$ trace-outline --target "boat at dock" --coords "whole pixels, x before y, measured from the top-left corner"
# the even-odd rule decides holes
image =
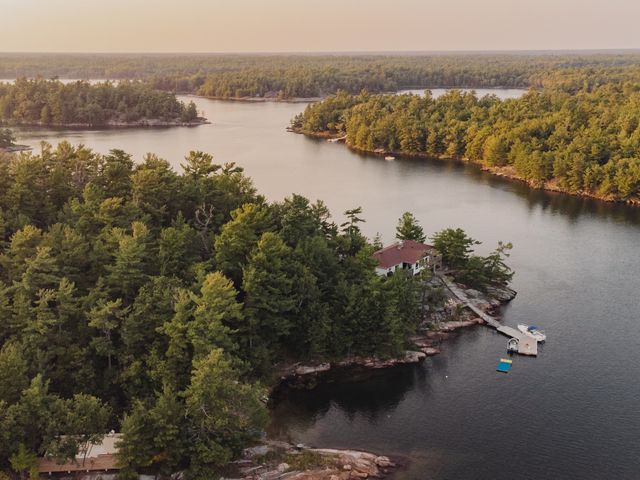
[[[546,335],[544,331],[533,325],[518,324],[517,327],[519,331],[534,338],[539,342],[542,342],[546,341]]]
[[[517,353],[519,350],[519,340],[516,338],[511,338],[508,340],[507,347],[507,351],[510,353]]]

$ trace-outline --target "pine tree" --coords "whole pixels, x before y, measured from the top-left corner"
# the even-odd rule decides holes
[[[211,470],[216,471],[238,455],[243,445],[251,439],[257,437],[267,421],[266,409],[260,399],[265,394],[260,387],[239,382],[237,371],[233,369],[230,359],[226,359],[222,350],[214,349],[205,357],[195,362],[190,384],[186,392],[186,414],[192,435],[192,449],[189,474],[198,479],[210,478]]]
[[[23,390],[29,386],[28,365],[23,355],[21,346],[15,342],[4,344],[0,351],[0,402],[3,401],[10,405],[18,401]]]
[[[224,225],[220,234],[215,241],[215,257],[217,267],[238,286],[242,284],[242,271],[247,262],[249,255],[258,242],[262,233],[272,229],[272,221],[270,213],[265,206],[253,204],[245,204],[241,209],[235,210],[232,214],[232,220]]]
[[[248,346],[252,354],[265,361],[277,347],[279,341],[291,331],[298,306],[298,300],[295,295],[295,283],[296,279],[295,264],[292,250],[286,246],[277,234],[268,232],[263,234],[256,248],[251,255],[243,276],[243,290],[245,294],[245,313],[247,324],[247,337],[249,342]]]
[[[399,220],[396,229],[396,238],[400,240],[410,240],[422,243],[424,243],[426,239],[423,229],[415,218],[413,214],[405,211]]]
[[[242,304],[238,303],[236,299],[238,294],[231,281],[219,272],[214,272],[206,276],[199,294],[193,297],[196,307],[193,313],[193,320],[188,325],[188,331],[187,335],[193,348],[194,360],[205,357],[213,348],[222,348],[229,354],[234,354],[238,348],[232,337],[236,328],[242,324]]]
[[[117,242],[117,249],[114,254],[113,264],[107,266],[108,275],[105,280],[113,296],[122,298],[126,305],[130,305],[134,300],[138,290],[147,280],[147,270],[150,259],[148,244],[150,233],[145,224],[140,222],[133,222],[131,236],[118,229],[112,229],[113,240]]]

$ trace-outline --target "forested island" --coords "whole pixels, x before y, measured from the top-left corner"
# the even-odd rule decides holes
[[[103,155],[62,142],[56,148],[44,143],[39,154],[0,154],[0,470],[26,477],[44,453],[62,463],[113,429],[123,434],[119,449],[120,479],[135,478],[138,472],[164,476],[183,470],[193,479],[210,479],[260,436],[268,415],[264,401],[276,369],[296,361],[324,361],[361,355],[388,358],[404,352],[426,311],[442,307],[443,297],[429,279],[429,268],[416,277],[401,269],[389,276],[376,275],[373,252],[382,245],[363,236],[361,208],[347,210],[344,223],[335,223],[325,205],[294,194],[281,202],[267,202],[235,163],[217,165],[209,154],[191,151],[184,161],[182,174],[172,170],[168,162],[150,153],[139,164],[120,149]],[[503,263],[510,245],[502,244],[487,257],[472,253],[477,242],[460,229],[447,229],[432,235],[433,242],[456,279],[481,290],[507,285],[514,273]],[[407,212],[398,222],[397,239],[423,241],[427,238],[415,218]]]
[[[640,56],[637,52],[491,53],[360,54],[287,55],[279,54],[248,55],[180,54],[14,54],[0,53],[0,78],[26,77],[142,80],[157,89],[228,99],[263,99],[280,100],[323,97],[341,90],[356,94],[365,89],[373,93],[389,92],[409,88],[554,88],[570,91],[611,83],[640,79]]]
[[[329,137],[345,137],[348,146],[363,151],[440,158],[465,159],[497,174],[526,181],[531,186],[609,200],[640,204],[640,83],[614,83],[594,87],[587,86],[575,92],[553,89],[529,92],[519,99],[501,100],[491,95],[479,99],[475,94],[452,91],[434,100],[429,93],[424,97],[413,95],[372,95],[366,92],[355,96],[342,92],[321,102],[308,106],[304,112],[292,120],[292,130],[310,135]]]
[[[83,81],[65,84],[57,80],[33,79],[20,78],[13,83],[0,83],[0,124],[11,125],[30,125],[82,127],[198,125],[206,121],[198,115],[195,104],[191,101],[188,105],[177,100],[174,94],[158,90],[138,82],[119,82],[115,84],[108,82],[93,84]]]

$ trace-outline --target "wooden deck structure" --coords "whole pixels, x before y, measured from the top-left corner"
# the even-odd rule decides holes
[[[499,332],[507,336],[518,340],[518,353],[524,355],[536,356],[538,349],[538,343],[536,339],[519,331],[513,327],[502,325],[497,319],[478,308],[468,297],[461,288],[443,275],[436,275],[452,294],[462,302],[465,306],[471,310],[489,326],[493,327]]]
[[[502,325],[496,328],[497,331],[507,336],[518,340],[518,354],[536,356],[538,349],[538,343],[536,339],[513,328],[513,327]]]

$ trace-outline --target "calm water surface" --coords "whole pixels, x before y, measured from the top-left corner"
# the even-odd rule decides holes
[[[199,149],[214,153],[217,162],[236,162],[244,167],[262,193],[276,201],[293,192],[325,200],[339,221],[342,211],[361,204],[367,221],[363,229],[369,236],[379,232],[390,242],[397,219],[406,209],[415,213],[429,234],[447,226],[459,226],[484,242],[480,250],[490,251],[498,240],[512,241],[515,246],[510,262],[517,272],[513,282],[520,295],[503,312],[506,324],[535,323],[545,328],[549,339],[536,359],[517,357],[509,375],[495,373],[496,361],[505,354],[506,339],[482,326],[459,334],[444,346],[443,353],[416,367],[394,369],[363,383],[325,386],[312,392],[296,394],[274,410],[271,432],[281,437],[318,446],[353,447],[410,457],[412,466],[397,477],[403,479],[640,479],[640,209],[528,190],[524,186],[488,176],[471,167],[448,162],[400,159],[389,163],[378,157],[357,155],[341,145],[312,140],[284,131],[289,119],[305,106],[299,104],[229,103],[197,99],[197,103],[214,124],[192,128],[91,131],[21,131],[19,141],[37,146],[39,140],[80,142],[101,152],[120,147],[138,158],[150,150],[170,160],[177,169],[188,149]]]

